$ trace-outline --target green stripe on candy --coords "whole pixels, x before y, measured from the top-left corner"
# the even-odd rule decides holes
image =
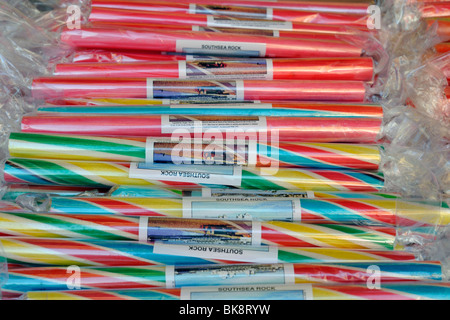
[[[350,234],[368,241],[372,243],[376,243],[383,246],[391,251],[394,247],[393,241],[379,241],[384,238],[381,236],[376,235],[372,234],[365,234],[361,233],[361,230],[353,228],[349,226],[341,225],[335,225],[331,224],[326,226],[328,227],[328,228],[345,233]]]
[[[23,214],[19,213],[14,213],[10,215],[21,217],[28,220],[34,221],[52,226],[58,229],[61,229],[80,234],[84,238],[88,238],[110,240],[130,240],[130,238],[114,234],[100,230],[94,228],[90,226],[85,226],[82,224],[73,223],[55,218],[38,214],[34,214],[26,213]],[[44,231],[53,232],[52,228]],[[99,225],[100,229],[103,226]]]
[[[164,269],[160,270],[156,269],[144,268],[117,267],[113,267],[113,269],[107,267],[103,268],[96,267],[93,269],[104,272],[108,272],[115,271],[112,273],[133,277],[145,278],[155,282],[160,282],[164,286],[166,279],[166,274]],[[86,270],[90,270],[87,267]]]
[[[102,184],[90,179],[89,179],[63,167],[48,160],[30,159],[30,160],[22,158],[14,158],[13,161],[9,160],[12,164],[21,166],[25,170],[34,171],[33,174],[43,179],[54,182],[58,184],[65,185],[96,186],[103,186]],[[22,178],[20,175],[19,179],[26,180],[26,176]]]
[[[283,187],[273,183],[265,179],[264,179],[260,176],[245,170],[243,170],[242,173],[242,179],[241,188],[244,189],[250,189],[271,190],[286,190]]]
[[[145,147],[139,147],[127,144],[98,140],[54,135],[19,133],[12,133],[10,136],[10,140],[26,141],[43,144],[46,144],[63,147],[63,149],[68,147],[94,151],[121,155],[124,156],[140,158],[145,159]]]

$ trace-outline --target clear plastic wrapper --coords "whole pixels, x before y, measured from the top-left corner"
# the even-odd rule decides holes
[[[162,61],[134,63],[79,63],[57,64],[52,75],[62,77],[113,77],[120,78],[129,77],[134,78],[138,77],[161,78],[217,80],[222,79],[234,79],[299,80],[341,80],[372,81],[374,74],[374,67],[372,58],[339,58],[334,59],[252,59],[230,60],[197,60],[192,62],[182,61]]]
[[[380,192],[385,186],[385,180],[380,172],[356,170],[339,170],[288,168],[273,168],[269,167],[255,168],[232,166],[208,166],[150,165],[131,163],[103,162],[88,161],[28,159],[10,158],[3,165],[4,183],[25,183],[37,185],[61,185],[66,186],[105,187],[118,185],[163,187],[189,189],[197,189],[201,187],[230,187],[246,189],[298,190],[317,191],[371,192]]]
[[[236,138],[241,139],[250,136],[253,141],[268,143],[269,141],[286,142],[361,143],[372,144],[377,142],[382,129],[382,118],[368,118],[342,117],[338,118],[328,117],[271,117],[249,116],[220,116],[164,115],[101,115],[96,114],[84,115],[48,114],[40,114],[29,114],[22,117],[21,126],[21,131],[30,133],[65,134],[85,135],[135,137],[183,138],[186,143],[188,138],[197,138],[208,141],[214,137],[219,141]]]
[[[450,210],[445,202],[419,201],[408,200],[399,198],[387,199],[315,198],[317,199],[289,197],[201,197],[163,198],[133,197],[47,197],[30,195],[29,197],[18,198],[17,202],[25,208],[37,212],[48,212],[58,214],[106,214],[140,216],[163,216],[172,217],[216,219],[235,219],[268,221],[296,221],[306,223],[364,225],[381,225],[404,226],[426,225],[433,226],[446,225],[450,223]]]
[[[264,299],[279,300],[385,300],[448,300],[450,296],[449,282],[430,283],[426,282],[417,283],[385,284],[378,289],[372,289],[365,285],[300,284],[291,286],[271,286],[267,293],[267,286],[263,289],[259,286],[227,286],[226,290],[222,287],[205,287],[165,289],[165,288],[141,290],[103,290],[51,291],[29,292],[26,296],[26,300],[155,300],[242,300],[259,300]]]
[[[348,249],[403,250],[424,245],[433,241],[437,238],[437,227],[421,226],[409,228],[407,232],[397,233],[397,228],[390,226],[367,226],[324,224],[306,224],[297,222],[279,221],[265,221],[181,218],[165,217],[141,217],[113,215],[87,215],[16,213],[0,213],[1,218],[9,220],[8,224],[0,226],[0,235],[5,236],[14,236],[55,238],[114,240],[128,240],[153,243],[160,241],[187,244],[214,244],[247,245],[257,246],[262,245],[269,245],[289,247],[319,247]]]
[[[450,63],[450,53],[446,53],[436,57],[432,57],[414,69],[408,71],[407,76],[407,80],[405,88],[409,103],[418,111],[434,119],[442,124],[442,126],[447,126],[447,131],[450,117],[450,107],[447,99],[445,95],[445,89],[448,85],[447,74],[448,76],[448,66]]]
[[[95,267],[79,267],[80,282],[78,289],[143,289],[157,287],[175,288],[191,286],[246,285],[264,284],[281,285],[299,283],[355,284],[367,283],[373,275],[371,268],[377,268],[380,284],[427,281],[437,283],[444,280],[441,263],[435,262],[379,262],[375,263],[359,262],[340,264],[242,264],[195,266],[163,266]],[[70,283],[66,267],[35,267],[10,270],[8,280],[3,289],[14,292],[21,292],[45,290],[67,290]]]
[[[120,104],[113,104],[109,105],[106,101],[102,105],[96,106],[96,101],[86,101],[86,104],[93,104],[88,106],[76,105],[57,105],[47,104],[36,107],[36,112],[40,113],[89,114],[129,114],[148,115],[152,114],[157,115],[169,114],[200,115],[208,115],[227,116],[231,115],[254,116],[272,116],[295,117],[357,117],[361,118],[368,117],[382,118],[384,114],[382,106],[377,104],[335,103],[331,102],[325,103],[316,102],[278,101],[251,102],[247,101],[240,103],[200,104],[199,103],[193,104],[178,103],[170,104],[156,104],[150,105],[151,101],[147,100],[141,101],[142,105],[134,105],[126,103],[141,102],[133,99],[126,99]],[[99,100],[98,104],[102,104]],[[80,101],[80,104],[85,102]]]
[[[387,182],[386,187],[390,190],[396,190],[407,196],[428,199],[440,199],[449,192],[448,167],[448,140],[449,134],[448,127],[426,116],[414,109],[397,108],[385,113],[386,124],[383,128],[383,139],[390,142],[386,146],[381,166]]]

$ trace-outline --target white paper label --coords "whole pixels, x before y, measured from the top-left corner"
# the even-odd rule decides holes
[[[271,246],[260,246],[256,247],[244,246],[211,245],[195,244],[175,244],[163,242],[155,242],[153,252],[157,254],[194,257],[198,258],[224,260],[240,262],[265,263],[278,263],[278,248]]]
[[[236,286],[215,286],[193,287],[185,287],[181,288],[180,296],[180,300],[260,300],[258,301],[267,300],[313,300],[312,284],[275,285],[259,284],[258,285]]]
[[[243,19],[236,20],[224,17],[208,16],[207,19],[207,27],[220,27],[235,28],[252,29],[275,30],[283,30],[290,31],[294,28],[292,22],[288,21],[267,20]]]
[[[166,286],[171,287],[208,286],[219,286],[226,285],[230,286],[247,285],[290,285],[294,284],[295,278],[292,264],[281,264],[236,264],[212,265],[190,266],[168,266],[166,273]]]
[[[254,58],[250,59],[234,60],[222,60],[218,58],[214,60],[208,59],[204,60],[198,59],[194,61],[186,61],[182,60],[178,62],[179,79],[215,80],[228,79],[236,80],[237,79],[254,79],[273,80],[273,63],[272,59],[258,59]]]
[[[189,54],[207,54],[219,56],[232,56],[255,57],[265,57],[266,53],[266,43],[252,43],[225,41],[194,40],[187,40],[183,39],[176,41],[176,52],[181,52]]]
[[[139,231],[138,238],[140,242],[158,242],[158,241],[175,244],[197,244],[218,246],[222,245],[233,246],[261,246],[261,235],[262,229],[261,222],[257,221],[231,221],[215,219],[192,219],[188,221],[186,219],[176,219],[168,217],[155,217],[151,218],[142,215],[139,219]],[[190,226],[186,226],[187,221]]]
[[[134,178],[146,180],[173,181],[200,184],[208,184],[232,186],[237,187],[241,185],[242,177],[242,166],[222,166],[200,165],[184,165],[133,163],[130,163],[129,178]]]
[[[212,109],[210,108],[219,109],[249,109],[247,108],[256,109],[272,109],[272,106],[273,107],[271,103],[224,103],[222,104],[172,104],[168,107],[175,109],[182,109],[186,108],[189,109],[193,108],[198,109]]]
[[[165,134],[170,133],[174,133],[175,130],[183,130],[192,133],[203,133],[207,131],[222,132],[226,134],[229,130],[231,134],[233,131],[242,132],[265,132],[267,128],[267,124],[266,117],[260,116],[246,116],[242,117],[238,116],[220,117],[220,116],[215,119],[211,116],[210,117],[196,116],[170,115],[161,115],[161,133]]]
[[[210,198],[213,197],[294,197],[311,199],[315,199],[315,194],[313,191],[281,190],[256,190],[234,189],[220,189],[202,188],[202,197]]]
[[[236,220],[240,219],[247,220],[255,220],[270,221],[274,220],[293,221],[301,221],[301,201],[299,198],[261,197],[214,197],[210,198],[186,197],[183,200],[183,218],[223,219]]]

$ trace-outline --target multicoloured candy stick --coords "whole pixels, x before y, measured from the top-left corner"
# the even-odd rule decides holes
[[[209,180],[192,178],[190,182],[176,181],[162,173],[157,177],[145,175],[144,167],[138,174],[139,178],[130,178],[130,163],[73,161],[9,158],[4,165],[4,180],[8,183],[25,183],[37,185],[58,185],[96,187],[105,187],[118,185],[139,186],[147,186],[189,189],[197,189],[202,186],[221,186],[216,184],[210,184]],[[253,189],[327,191],[332,192],[338,191],[353,192],[377,192],[384,188],[384,179],[381,173],[366,171],[284,168],[280,168],[275,172],[269,168],[244,168],[240,176],[236,176],[236,181],[232,184],[243,189]],[[206,166],[209,170],[212,166]],[[182,167],[177,166],[179,171]]]
[[[193,104],[188,101],[166,99],[162,99],[103,98],[67,98],[63,99],[46,99],[46,105],[38,106],[37,110],[44,112],[55,112],[60,108],[61,113],[88,113],[137,114],[141,115],[150,114],[179,114],[179,108],[188,105],[187,114],[222,115],[231,115],[226,109],[233,108],[233,115],[248,115],[247,109],[257,113],[253,113],[249,115],[273,116],[320,117],[371,117],[382,118],[384,114],[382,106],[375,104],[341,103],[331,102],[319,102],[313,101],[309,102],[295,101],[278,101],[265,100],[264,102],[252,101],[216,101],[214,104],[215,110],[211,111],[209,107],[202,107],[209,104],[204,101],[197,101]],[[88,108],[92,108],[97,112],[90,112]],[[172,112],[167,109],[177,109]],[[111,107],[110,113],[106,110]],[[255,108],[250,108],[250,104]],[[153,108],[156,112],[152,112]],[[190,108],[191,105],[194,109]],[[53,106],[56,110],[52,109]]]
[[[243,263],[305,263],[342,262],[361,262],[365,261],[373,263],[380,261],[413,261],[420,258],[411,252],[404,251],[368,250],[361,250],[334,248],[309,247],[304,248],[265,246],[238,248],[233,246],[217,245],[199,245],[169,244],[159,243],[153,244],[133,241],[85,240],[60,239],[21,237],[1,237],[0,241],[9,264],[13,263],[49,266],[68,266],[72,265],[85,266],[134,266],[157,265],[193,265]]]
[[[321,247],[351,249],[362,249],[393,250],[398,247],[412,245],[411,241],[432,241],[435,237],[436,228],[426,227],[418,229],[416,238],[406,239],[397,236],[397,231],[396,227],[380,226],[361,226],[322,224],[306,224],[295,222],[273,221],[254,221],[210,219],[195,219],[156,217],[139,217],[112,215],[76,215],[17,213],[0,213],[0,236],[10,236],[56,238],[119,240],[128,240],[148,242],[163,241],[167,240],[176,242],[245,245],[271,245],[291,247]]]
[[[314,168],[378,170],[381,159],[381,151],[378,145],[315,143],[276,143],[276,145],[259,143],[246,149],[244,143],[240,146],[233,143],[229,145],[224,143],[186,143],[169,139],[86,136],[28,133],[11,133],[8,142],[8,150],[11,157],[27,158],[96,161],[129,162],[145,162],[177,164],[208,164],[212,163],[227,164],[235,164],[260,167],[272,165],[276,163],[278,167],[303,167]]]
[[[171,288],[191,286],[248,285],[255,284],[325,283],[332,284],[346,283],[350,284],[367,283],[373,275],[372,268],[376,267],[381,284],[395,282],[435,281],[439,283],[442,279],[442,268],[439,262],[378,262],[374,264],[363,262],[336,264],[329,263],[301,264],[238,264],[194,266],[134,266],[112,267],[79,267],[79,289],[143,289],[155,287],[164,287]],[[71,273],[64,267],[35,267],[10,270],[7,281],[3,288],[4,291],[20,292],[49,290],[65,290],[70,289],[70,279]]]
[[[141,290],[80,290],[58,291],[36,291],[27,293],[27,300],[198,300],[260,300],[265,298],[271,300],[388,300],[450,300],[450,283],[446,282],[423,282],[417,283],[384,284],[379,288],[375,289],[369,288],[365,285],[358,285],[304,284],[276,286],[276,291],[268,291],[258,292],[255,286],[248,287],[244,286],[228,287],[232,293],[224,293],[223,287],[172,288],[156,288]],[[249,294],[249,291],[257,291],[257,294]],[[280,291],[286,293],[280,295]]]
[[[304,223],[374,225],[410,226],[419,225],[446,225],[450,223],[450,210],[445,202],[436,202],[430,203],[403,200],[399,198],[389,199],[353,199],[337,198],[333,199],[319,198],[315,199],[282,197],[193,197],[171,198],[137,197],[51,197],[48,206],[37,208],[36,211],[60,214],[106,214],[140,216],[158,216],[217,219],[223,218],[230,219],[255,219],[263,221],[300,221]]]
[[[373,104],[322,103],[314,102],[309,103],[301,102],[290,102],[284,101],[257,103],[244,103],[246,104],[232,103],[214,104],[214,107],[210,104],[193,104],[151,105],[149,100],[143,100],[140,105],[126,103],[140,103],[136,100],[128,99],[121,104],[109,105],[116,100],[110,101],[100,102],[90,101],[91,106],[69,105],[71,106],[59,105],[61,106],[49,105],[41,106],[37,108],[37,112],[44,113],[87,114],[118,114],[155,115],[172,114],[197,115],[238,116],[268,116],[291,117],[331,117],[336,118],[357,117],[359,118],[368,117],[383,118],[383,110],[381,106]]]
[[[256,189],[212,188],[203,188],[188,190],[180,190],[163,188],[149,187],[115,186],[110,189],[109,196],[114,197],[154,197],[167,198],[194,197],[285,197],[308,198],[332,198],[367,199],[392,199],[400,197],[400,194],[390,193],[346,192],[319,192],[295,190],[260,190]]]

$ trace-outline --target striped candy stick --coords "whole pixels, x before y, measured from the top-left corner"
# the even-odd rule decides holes
[[[450,299],[450,283],[446,282],[423,282],[416,283],[383,284],[381,288],[373,289],[361,284],[357,285],[305,284],[286,286],[277,286],[275,292],[257,295],[249,295],[247,290],[255,290],[255,286],[250,287],[240,286],[234,287],[233,294],[225,294],[221,287],[171,288],[156,288],[141,290],[81,290],[59,291],[36,291],[27,293],[27,300],[196,300],[196,296],[200,300],[234,300],[238,299],[253,300],[259,300],[264,297],[270,300],[305,300],[304,292],[308,291],[312,293],[305,298],[309,300],[446,300]],[[244,291],[245,298],[238,293]],[[280,291],[284,291],[285,295],[280,295]]]
[[[128,241],[57,239],[22,237],[1,237],[0,241],[9,264],[26,264],[48,266],[68,266],[72,265],[85,266],[134,266],[157,265],[181,265],[227,264],[238,262],[310,263],[337,262],[360,262],[367,261],[373,263],[380,261],[414,261],[420,258],[415,254],[405,251],[361,250],[334,248],[307,247],[303,248],[262,246],[241,248],[236,255],[235,247],[225,246],[196,245],[197,250],[193,250],[189,245],[177,244],[172,244],[160,247],[151,243]],[[206,257],[204,251],[216,250],[220,253],[213,256],[210,252]]]
[[[268,221],[261,222],[255,221],[209,219],[198,219],[120,216],[116,215],[75,215],[16,213],[0,213],[0,235],[7,236],[84,239],[125,240],[152,242],[160,240],[184,240],[182,242],[247,245],[257,245],[262,244],[292,247],[321,247],[351,249],[362,249],[393,250],[401,243],[406,246],[414,244],[405,239],[397,237],[397,231],[396,227],[374,226],[357,226],[313,224],[305,224],[296,222]],[[418,239],[422,241],[432,241],[435,237],[436,230],[432,228],[417,228],[415,232]]]
[[[332,199],[337,198],[362,199],[392,199],[400,197],[400,195],[393,193],[371,192],[319,192],[295,190],[260,190],[256,189],[214,188],[213,189],[204,187],[191,190],[181,190],[162,188],[150,187],[115,186],[110,189],[109,196],[116,197],[148,197],[171,198],[179,198],[184,196],[189,197],[222,197],[226,196],[237,197],[268,197],[285,196],[303,198],[328,198]]]
[[[245,152],[236,151],[234,146],[204,143],[201,144],[201,148],[195,144],[183,145],[181,151],[179,142],[168,139],[85,136],[26,133],[11,133],[8,142],[9,154],[13,157],[44,159],[127,162],[144,162],[151,158],[155,163],[196,164],[200,162],[215,160],[207,158],[208,150],[213,147],[217,157],[215,161],[226,161],[236,155],[243,160],[236,164],[250,165],[258,167],[276,165],[280,167],[304,167],[342,169],[355,169],[378,170],[381,158],[379,146],[375,145],[364,145],[332,143],[278,143],[274,145],[261,143]],[[255,161],[250,160],[251,154],[255,155]]]
[[[91,106],[79,106],[50,105],[42,106],[37,108],[37,113],[80,114],[138,114],[142,115],[173,114],[198,115],[214,115],[225,116],[229,115],[254,116],[271,116],[294,117],[332,117],[336,118],[343,117],[370,117],[383,118],[383,112],[382,107],[378,105],[360,104],[340,104],[332,103],[278,102],[250,103],[245,104],[246,108],[242,108],[242,104],[235,103],[215,104],[213,107],[209,104],[192,104],[154,105],[152,101],[144,100],[139,106],[139,101],[132,100],[122,104],[110,105],[106,102],[102,105],[93,106],[97,103],[91,101]]]
[[[378,272],[380,283],[389,283],[427,281],[442,281],[442,265],[437,262],[377,262],[376,264],[355,262],[342,264],[242,264],[191,266],[131,266],[109,267],[79,267],[79,289],[143,289],[157,287],[215,286],[222,285],[276,284],[280,285],[294,283],[324,283],[333,284],[344,283],[348,284],[367,283],[373,275],[372,269],[376,267]],[[47,290],[64,290],[69,289],[71,273],[64,267],[34,267],[30,268],[14,269],[9,272],[9,277],[3,289],[12,292],[21,292]]]
[[[225,215],[228,219],[235,219],[246,214],[247,219],[293,221],[301,221],[305,223],[375,225],[410,226],[419,225],[445,225],[450,223],[450,210],[445,202],[428,203],[415,201],[409,201],[398,198],[384,199],[328,199],[324,198],[310,199],[301,199],[277,197],[260,198],[256,197],[237,198],[191,197],[174,198],[132,197],[50,197],[48,207],[43,208],[43,212],[63,214],[113,214],[139,216],[160,216],[192,218],[220,218]],[[277,212],[273,207],[279,207]],[[297,205],[298,209],[292,209]],[[217,209],[220,204],[220,210]]]
[[[4,163],[4,178],[7,183],[24,183],[36,185],[57,185],[103,187],[119,185],[140,186],[153,186],[175,188],[198,188],[204,186],[218,186],[220,185],[202,184],[191,182],[170,181],[166,178],[158,180],[139,178],[130,178],[130,163],[81,161],[10,158]],[[240,187],[244,189],[299,190],[321,191],[374,192],[380,191],[384,186],[384,179],[381,173],[368,171],[285,168],[280,168],[274,172],[273,168],[244,168],[240,180]]]

